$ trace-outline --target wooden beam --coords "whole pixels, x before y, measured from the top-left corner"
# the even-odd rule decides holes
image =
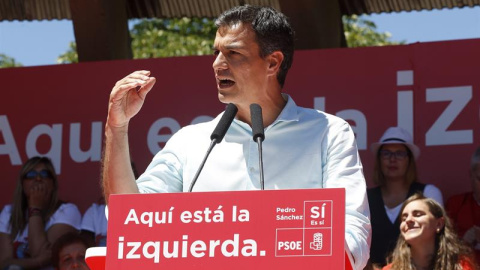
[[[331,48],[346,47],[346,43],[343,28],[342,17],[338,0],[279,0],[282,12],[289,17],[291,23],[295,30],[296,34],[295,49],[310,49]]]
[[[128,27],[126,0],[70,0],[70,5],[79,61],[79,62],[121,59],[131,59],[132,55],[130,37]]]

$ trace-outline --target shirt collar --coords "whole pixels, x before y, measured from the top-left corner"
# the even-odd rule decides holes
[[[270,126],[273,126],[281,122],[287,122],[298,121],[299,117],[296,103],[295,103],[291,97],[287,94],[282,93],[282,97],[286,100],[287,100],[287,103],[277,118]],[[246,129],[250,129],[249,125],[235,118],[234,122],[239,125]]]
[[[293,100],[289,95],[282,93],[283,98],[287,100],[287,103],[280,114],[274,122],[273,124],[284,121],[298,121],[299,117],[296,103]]]

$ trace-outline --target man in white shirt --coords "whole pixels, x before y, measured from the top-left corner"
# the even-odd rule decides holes
[[[264,159],[270,161],[265,166],[265,175],[269,175],[265,183],[265,189],[322,188],[346,188],[346,241],[355,261],[355,269],[362,269],[369,257],[370,225],[365,181],[354,135],[348,123],[337,117],[321,112],[296,106],[291,97],[281,93],[288,70],[292,64],[294,48],[294,32],[285,16],[271,8],[246,5],[234,8],[223,13],[216,22],[218,28],[214,44],[216,58],[213,64],[219,99],[222,103],[232,103],[237,106],[238,112],[222,143],[217,146],[210,156],[195,186],[194,191],[231,190],[248,190],[259,189],[258,154],[252,134],[249,106],[253,103],[259,104],[263,111],[263,123],[265,127]],[[139,112],[147,94],[152,88],[156,80],[148,71],[136,71],[117,82],[110,95],[109,110],[106,128],[106,141],[104,161],[103,182],[106,199],[111,194],[125,193],[180,192],[187,190],[210,143],[210,135],[222,115],[210,122],[186,127],[176,133],[162,150],[156,155],[144,174],[136,182],[130,167],[128,140],[128,124],[130,119]]]

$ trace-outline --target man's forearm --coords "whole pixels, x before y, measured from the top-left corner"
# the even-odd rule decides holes
[[[105,146],[102,164],[103,165],[102,172],[102,183],[105,199],[108,203],[109,194],[114,194],[137,193],[139,192],[131,166],[128,141],[128,126],[115,128],[110,127],[107,123],[105,130]]]

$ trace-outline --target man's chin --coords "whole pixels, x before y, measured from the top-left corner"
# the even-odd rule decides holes
[[[231,99],[228,95],[222,94],[219,90],[218,97],[219,101],[225,104],[232,103],[232,97]]]

